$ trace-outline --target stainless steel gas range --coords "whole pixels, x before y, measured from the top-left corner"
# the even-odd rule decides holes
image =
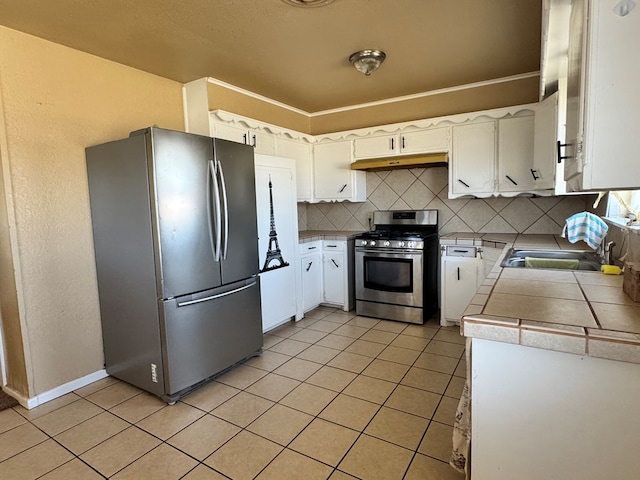
[[[407,210],[403,211],[376,211],[373,215],[374,230],[357,236],[355,240],[355,271],[356,311],[357,315],[421,324],[438,310],[438,293],[437,289],[438,269],[438,210]]]

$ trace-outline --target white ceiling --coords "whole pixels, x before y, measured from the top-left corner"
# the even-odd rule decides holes
[[[540,33],[542,0],[338,0],[324,7],[304,8],[290,6],[278,0],[0,0],[0,24],[18,30],[183,83],[204,77],[212,77],[311,113],[325,110],[537,71],[540,64]],[[368,78],[356,71],[347,61],[351,52],[375,47],[386,52],[387,59],[378,71]]]

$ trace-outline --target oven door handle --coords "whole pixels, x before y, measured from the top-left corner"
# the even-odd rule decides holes
[[[358,253],[362,253],[377,254],[380,256],[391,256],[389,255],[398,256],[404,256],[408,255],[415,256],[419,256],[423,254],[423,250],[396,250],[390,251],[392,250],[372,249],[356,249],[355,252]]]

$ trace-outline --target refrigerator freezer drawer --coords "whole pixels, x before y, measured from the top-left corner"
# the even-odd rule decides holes
[[[218,373],[260,350],[263,344],[259,279],[256,277],[195,295],[176,298],[162,302],[163,319],[161,325],[165,371],[164,378],[166,395],[170,401],[181,392]]]

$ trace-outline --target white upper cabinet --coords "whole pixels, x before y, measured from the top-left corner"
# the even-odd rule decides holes
[[[216,110],[209,113],[210,123],[210,135],[217,138],[221,138],[253,146],[257,154],[273,155],[296,160],[296,185],[298,201],[313,201],[312,156],[312,146],[311,139],[308,135],[251,119],[220,110]]]
[[[452,127],[452,156],[449,167],[449,197],[453,198],[466,195],[483,196],[491,195],[495,188],[496,124],[495,120],[458,125]]]
[[[539,104],[531,104],[509,112],[495,119],[484,116],[452,127],[452,151],[449,168],[449,199],[464,196],[487,197],[492,196],[513,196],[521,194],[553,195],[555,182],[555,153],[557,133],[557,96],[555,95]]]
[[[524,192],[536,189],[533,169],[534,147],[534,115],[522,117],[512,117],[498,120],[498,192]]]
[[[260,131],[231,124],[217,120],[211,122],[211,136],[249,145],[253,146],[256,153],[268,155],[276,155],[276,141],[274,136]]]
[[[428,153],[448,152],[450,148],[450,127],[441,127],[416,130],[393,134],[375,134],[366,137],[354,139],[354,159],[359,159],[376,158],[400,155],[408,155]]]
[[[314,199],[321,201],[345,200],[359,202],[366,202],[366,172],[350,170],[350,165],[352,161],[352,144],[351,140],[317,143],[313,146],[313,162]]]
[[[276,155],[282,157],[291,158],[296,160],[296,176],[297,198],[298,202],[308,201],[312,201],[313,197],[313,174],[312,147],[310,143],[304,140],[296,140],[278,137],[276,140]]]
[[[640,124],[640,64],[637,60],[637,49],[640,44],[640,7],[632,8],[626,12],[616,9],[622,2],[599,0],[573,0],[570,22],[567,89],[567,133],[563,155],[572,157],[565,159],[565,178],[568,182],[568,188],[574,191],[640,188],[640,162],[637,157],[640,147],[640,136],[637,129]]]
[[[418,131],[402,133],[400,140],[401,154],[405,154],[409,155],[414,154],[429,153],[448,152],[450,149],[451,127],[441,127],[439,128],[431,128]]]

